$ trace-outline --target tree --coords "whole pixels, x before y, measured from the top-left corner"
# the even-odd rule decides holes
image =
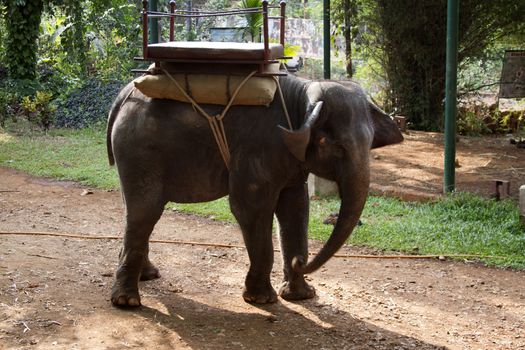
[[[352,44],[357,36],[360,23],[358,17],[358,8],[362,6],[360,0],[336,0],[331,7],[332,9],[332,16],[335,30],[333,34],[335,35],[342,34],[344,39],[345,49],[346,71],[348,77],[350,78],[353,76],[352,51]]]
[[[87,62],[88,42],[86,36],[86,13],[88,12],[95,18],[109,8],[113,6],[117,6],[127,3],[123,0],[94,0],[87,2],[72,0],[0,0],[0,9],[4,8],[2,15],[5,22],[7,35],[3,38],[4,42],[3,48],[7,70],[10,77],[16,79],[35,79],[36,75],[39,30],[43,12],[46,11],[52,14],[58,11],[62,11],[66,17],[61,36],[61,41],[64,51],[68,56],[68,61],[78,66],[78,72],[81,76],[86,73]]]
[[[442,107],[444,96],[446,25],[446,0],[401,0],[397,1],[385,0],[375,0],[360,8],[367,24],[367,32],[362,34],[365,39],[364,47],[368,57],[377,60],[383,68],[389,87],[386,92],[390,107],[400,114],[405,115],[416,128],[428,130],[439,130],[442,125]],[[525,11],[525,3],[511,0],[494,0],[488,1],[462,0],[460,4],[459,43],[460,47],[458,60],[461,64],[466,58],[479,57],[493,43],[501,37],[518,33],[523,29],[523,15]]]

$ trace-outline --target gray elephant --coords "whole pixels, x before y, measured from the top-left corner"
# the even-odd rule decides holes
[[[284,280],[278,295],[287,300],[307,299],[316,295],[314,290],[303,277],[322,266],[343,244],[357,224],[365,203],[369,187],[369,149],[400,142],[404,139],[394,122],[368,99],[356,84],[348,82],[344,85],[332,81],[311,82],[290,76],[279,78],[294,131],[288,130],[281,103],[277,97],[269,106],[233,106],[223,121],[231,156],[228,170],[221,157],[207,120],[189,104],[168,100],[148,98],[135,89],[130,96],[133,84],[126,86],[116,99],[109,114],[107,133],[107,145],[110,165],[116,163],[126,209],[126,223],[124,241],[111,297],[112,304],[119,306],[140,306],[138,282],[159,277],[159,270],[148,260],[149,237],[167,202],[188,203],[210,201],[228,195],[231,210],[239,223],[250,260],[250,267],[245,280],[244,301],[256,303],[276,303],[277,294],[269,281],[273,263],[272,224],[275,213],[280,226],[280,237],[284,266]],[[308,262],[307,228],[309,208],[306,180],[309,173],[337,182],[341,199],[339,218],[329,239],[312,261]],[[206,105],[204,109],[211,115],[220,113],[224,106]]]

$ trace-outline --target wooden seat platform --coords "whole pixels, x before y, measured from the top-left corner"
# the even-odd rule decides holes
[[[148,45],[148,56],[153,59],[193,60],[230,61],[265,61],[265,48],[263,43],[248,43],[226,42],[185,42],[175,41],[173,42],[167,42]],[[283,45],[271,43],[269,46],[269,54],[267,59],[273,61],[284,57],[284,50]]]

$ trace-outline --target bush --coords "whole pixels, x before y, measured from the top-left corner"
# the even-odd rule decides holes
[[[4,74],[0,66],[0,125],[4,126],[6,120],[10,118],[16,122],[17,117],[26,117],[30,121],[39,126],[47,130],[52,124],[55,108],[50,102],[64,90],[68,83],[60,73],[45,65],[39,65],[37,79],[15,79],[9,78]]]
[[[29,121],[40,126],[45,130],[49,129],[53,122],[54,114],[56,110],[56,106],[51,103],[53,95],[52,93],[38,90],[34,98],[27,96],[23,98],[21,103],[22,111],[23,115],[25,115]]]
[[[524,128],[525,122],[525,109],[523,104],[518,104],[515,109],[507,110],[500,110],[497,103],[491,104],[487,104],[473,99],[460,101],[458,107],[457,126],[457,130],[460,135],[475,136],[486,134],[504,134],[511,133],[519,136],[525,132]]]
[[[10,116],[9,112],[9,108],[8,108],[10,104],[13,96],[6,91],[2,89],[0,89],[0,126],[3,127],[5,126],[5,122],[8,118]]]
[[[498,132],[498,123],[497,123],[499,112],[496,107],[496,105],[490,106],[475,101],[473,102],[460,102],[458,106],[457,123],[457,131],[459,135],[474,136],[479,136],[485,134],[494,133]]]
[[[55,127],[62,127],[81,128],[98,123],[105,122],[109,110],[113,101],[122,87],[126,83],[118,81],[105,82],[95,78],[87,80],[82,86],[73,90],[61,98],[57,102],[57,111],[55,117]]]

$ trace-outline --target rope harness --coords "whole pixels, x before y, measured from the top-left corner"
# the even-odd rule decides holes
[[[223,120],[233,103],[238,94],[247,81],[257,73],[256,71],[251,72],[239,85],[234,92],[229,100],[229,101],[221,113],[213,116],[209,114],[185,91],[171,74],[163,68],[162,71],[171,80],[184,96],[200,114],[208,120],[209,124],[223,160],[228,170],[230,170],[230,152],[224,127]],[[287,110],[283,94],[277,77],[272,76],[276,83],[283,109],[285,115],[290,129],[291,131],[292,127],[291,120]]]

